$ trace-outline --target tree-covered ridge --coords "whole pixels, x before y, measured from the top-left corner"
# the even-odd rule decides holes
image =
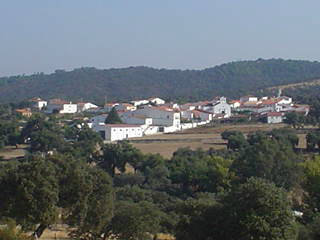
[[[254,92],[269,87],[312,80],[320,77],[320,63],[308,61],[273,59],[267,60],[259,59],[255,61],[243,61],[224,64],[215,67],[202,70],[175,70],[157,69],[146,67],[133,67],[118,69],[101,70],[94,68],[81,68],[70,71],[58,70],[51,74],[46,74],[40,73],[28,76],[17,76],[0,78],[0,102],[15,102],[31,98],[35,96],[39,96],[43,98],[53,98],[57,97],[66,98],[72,100],[86,99],[90,101],[103,102],[107,97],[107,100],[129,100],[154,96],[170,99],[184,99],[189,100],[208,99],[218,95],[224,95],[230,97],[238,97],[245,94]]]

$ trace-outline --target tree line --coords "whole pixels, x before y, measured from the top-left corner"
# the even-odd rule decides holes
[[[67,98],[73,101],[84,99],[98,103],[104,103],[106,96],[109,101],[125,101],[156,96],[170,100],[180,101],[180,102],[210,99],[216,96],[226,96],[232,98],[236,98],[248,94],[261,93],[261,90],[269,87],[312,80],[320,77],[320,63],[318,62],[275,59],[263,60],[265,59],[258,59],[254,61],[243,61],[233,62],[202,70],[175,70],[157,69],[146,67],[133,67],[118,69],[101,70],[87,67],[75,69],[71,71],[57,70],[51,74],[37,73],[29,76],[23,75],[0,78],[0,102],[17,102],[37,96],[45,99],[54,98]]]

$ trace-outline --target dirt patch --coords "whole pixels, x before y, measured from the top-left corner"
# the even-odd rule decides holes
[[[211,127],[202,127],[191,129],[186,130],[179,132],[169,134],[155,135],[151,136],[147,136],[140,138],[131,139],[130,142],[144,153],[158,153],[167,158],[171,158],[172,154],[179,148],[189,147],[194,150],[200,148],[207,150],[211,148],[216,149],[221,149],[226,148],[226,142],[222,139],[220,134],[226,130],[232,131],[230,130],[240,131],[246,134],[258,131],[271,131],[272,129],[285,127],[285,124],[257,124],[235,125],[226,125],[228,124]]]
[[[1,157],[6,160],[13,159],[11,158],[23,157],[26,153],[26,146],[24,145],[19,145],[17,149],[15,146],[10,146],[3,148],[5,149],[0,150],[0,157]]]

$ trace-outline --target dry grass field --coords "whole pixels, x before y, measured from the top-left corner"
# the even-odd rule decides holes
[[[68,236],[68,232],[67,230],[62,228],[58,228],[58,229],[51,230],[47,229],[43,234],[40,239],[43,240],[70,240],[70,238]],[[167,234],[158,234],[158,239],[161,240],[174,240],[174,237],[171,236]]]
[[[0,157],[1,157],[5,160],[12,159],[10,158],[15,158],[24,156],[26,152],[25,147],[27,146],[23,145],[19,145],[18,148],[17,148],[13,146],[5,147],[4,149],[0,150]]]
[[[184,130],[185,131],[169,134],[165,134],[142,137],[142,138],[131,139],[130,142],[144,153],[158,153],[167,158],[170,158],[172,155],[178,148],[189,147],[192,149],[203,148],[201,149],[207,150],[211,148],[217,149],[226,148],[225,142],[220,135],[223,131],[228,130],[235,130],[240,131],[246,134],[257,131],[269,131],[276,128],[281,128],[287,126],[284,124],[275,124],[271,125],[262,123],[260,124],[232,125],[226,124],[213,127],[201,127],[192,129]]]
[[[170,158],[175,151],[180,148],[189,147],[193,149],[201,148],[207,150],[211,148],[216,149],[221,149],[226,147],[225,141],[221,139],[220,133],[226,130],[235,130],[243,132],[245,134],[251,133],[257,131],[269,131],[276,128],[281,128],[287,126],[284,124],[266,124],[261,123],[257,124],[240,124],[236,125],[228,124],[223,124],[212,127],[202,127],[190,129],[175,133],[155,135],[138,138],[130,139],[130,142],[144,153],[158,153],[167,158]],[[6,160],[12,158],[24,156],[26,145],[19,145],[18,150],[14,147],[7,147],[0,151],[0,157],[2,157]],[[305,134],[299,134],[300,139],[299,148],[306,148],[305,138]]]

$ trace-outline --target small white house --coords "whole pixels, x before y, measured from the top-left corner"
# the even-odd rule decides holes
[[[280,97],[277,99],[278,101],[277,100],[278,104],[288,105],[291,105],[292,103],[292,98],[284,96],[281,97]]]
[[[254,96],[244,96],[240,98],[240,102],[242,103],[247,102],[258,102],[258,98]]]
[[[231,100],[233,101],[229,101],[231,102],[229,103],[232,109],[235,109],[240,107],[241,105],[240,100]]]
[[[165,100],[164,100],[160,98],[154,97],[156,98],[149,98],[148,101],[152,103],[157,105],[161,105],[165,104]]]
[[[63,104],[62,110],[60,110],[60,113],[64,114],[66,113],[73,114],[71,113],[76,113],[77,111],[77,104],[72,104],[71,102],[67,104]]]
[[[118,141],[128,139],[130,138],[141,137],[143,136],[143,132],[141,126],[139,125],[119,124],[106,124],[105,127],[104,132],[105,140],[113,142],[114,141]],[[100,131],[100,133],[103,137],[103,131]]]
[[[47,106],[48,102],[44,100],[43,100],[40,98],[33,98],[29,101],[33,103],[33,107],[39,110],[41,110]]]
[[[60,99],[53,99],[51,100],[50,100],[46,108],[46,111],[44,112],[51,113],[52,113],[56,111],[59,113],[63,114],[68,113],[68,114],[72,114],[77,112],[77,104],[73,104],[72,102],[67,102]]]
[[[187,110],[185,111],[181,111],[181,118],[189,120],[192,120],[194,118],[194,114],[193,111],[195,110]]]
[[[144,100],[139,100],[131,101],[132,104],[136,107],[142,105],[148,104],[150,102],[148,100],[142,99]]]
[[[279,112],[269,112],[265,114],[267,123],[270,124],[280,123],[283,122],[283,113]]]
[[[90,109],[98,109],[98,106],[94,104],[87,102],[88,103],[81,102],[79,103],[77,103],[78,112],[81,112],[86,111]]]

